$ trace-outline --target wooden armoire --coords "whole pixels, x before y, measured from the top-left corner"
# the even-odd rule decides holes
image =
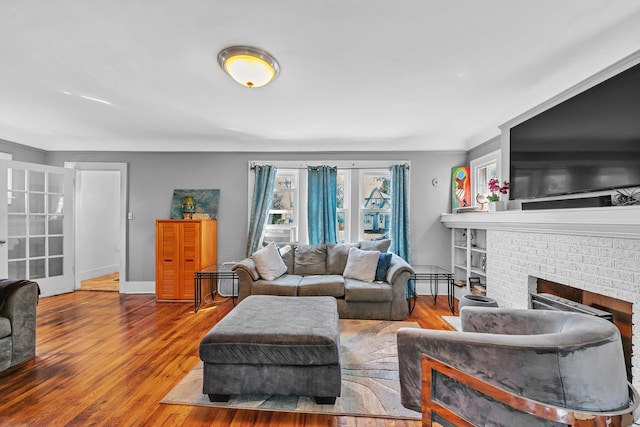
[[[156,220],[156,300],[161,301],[194,301],[194,273],[208,266],[217,264],[217,220],[189,220],[167,219],[165,220]]]

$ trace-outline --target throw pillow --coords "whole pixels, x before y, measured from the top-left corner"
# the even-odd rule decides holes
[[[343,275],[345,278],[349,278],[367,282],[374,282],[380,252],[376,251],[364,251],[354,247],[349,249],[349,254]]]
[[[283,257],[292,250],[291,245],[288,244],[281,247],[278,247],[278,250],[281,257]]]
[[[287,268],[275,244],[272,242],[256,252],[251,256],[262,279],[269,280],[273,280],[281,276],[287,272]]]
[[[327,244],[327,274],[334,275],[343,275],[349,253],[350,247],[357,247],[357,243],[348,243],[344,244]]]
[[[392,257],[392,253],[380,253],[377,266],[375,277],[375,281],[386,281],[386,277],[388,269],[389,269]]]

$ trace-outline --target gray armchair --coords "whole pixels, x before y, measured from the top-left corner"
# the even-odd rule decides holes
[[[426,355],[475,378],[479,379],[511,394],[555,407],[595,413],[621,411],[630,408],[630,386],[627,381],[623,352],[619,331],[612,323],[595,317],[577,313],[537,310],[522,310],[476,307],[464,307],[461,311],[462,332],[428,330],[413,328],[401,328],[397,335],[402,405],[420,412],[422,408],[422,354]],[[474,425],[509,426],[560,426],[568,423],[545,420],[496,401],[443,373],[434,371],[428,388],[431,394],[430,398]],[[434,419],[444,426],[455,425],[436,415]]]
[[[39,296],[39,288],[36,282],[24,280],[6,280],[0,280],[0,371],[4,370],[35,356],[36,318],[36,308]]]

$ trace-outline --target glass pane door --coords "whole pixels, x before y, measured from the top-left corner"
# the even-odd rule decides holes
[[[26,279],[39,282],[43,296],[73,291],[72,250],[72,207],[71,198],[73,170],[19,162],[0,161],[6,172],[2,174],[7,180],[6,202],[0,205],[7,207],[0,217],[3,223],[0,227],[0,233],[6,243],[0,247],[0,270],[6,270],[6,277],[13,279]]]

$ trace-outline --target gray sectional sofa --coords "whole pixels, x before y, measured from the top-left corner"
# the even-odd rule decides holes
[[[233,268],[239,278],[239,289],[238,296],[239,302],[251,295],[306,296],[331,296],[336,298],[339,318],[390,320],[404,320],[408,315],[408,306],[404,287],[413,272],[411,265],[393,253],[384,281],[367,282],[342,276],[347,264],[350,248],[355,247],[367,251],[387,252],[389,240],[368,242],[364,241],[353,244],[329,244],[311,245],[295,243],[289,243],[289,250],[282,257],[287,269],[286,273],[272,280],[266,280],[261,277],[251,256],[235,264]]]

